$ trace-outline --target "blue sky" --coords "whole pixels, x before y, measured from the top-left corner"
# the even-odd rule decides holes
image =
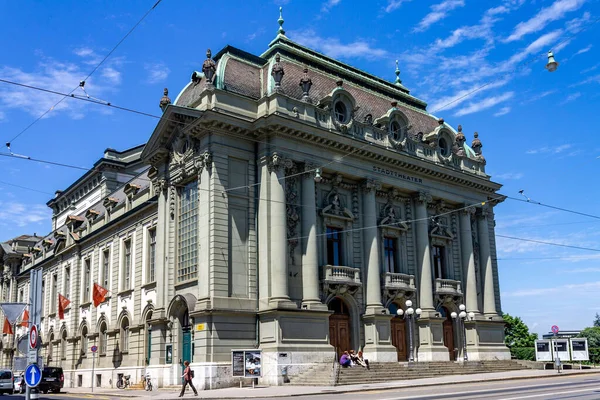
[[[394,80],[395,59],[399,60],[402,83],[430,104],[428,109],[454,126],[461,123],[470,143],[474,131],[479,132],[488,172],[503,185],[502,193],[516,198],[521,188],[532,200],[600,216],[596,177],[600,145],[593,135],[593,118],[599,107],[600,61],[598,44],[600,8],[599,0],[375,0],[368,2],[344,0],[218,1],[210,2],[163,0],[85,85],[90,96],[158,115],[162,88],[169,87],[172,100],[188,81],[192,71],[200,68],[208,47],[215,53],[227,43],[259,55],[277,33],[278,6],[282,6],[287,37],[381,77]],[[75,87],[153,4],[155,1],[122,1],[0,2],[0,77],[64,92]],[[555,323],[563,329],[577,329],[590,325],[594,314],[600,311],[600,253],[498,238],[498,253],[504,311],[522,317],[536,333],[545,333]],[[157,120],[153,119],[68,99],[12,143],[12,152],[90,168],[107,147],[123,149],[146,142]],[[65,188],[83,172],[0,156],[0,178],[2,182],[34,188],[44,194],[0,183],[0,241],[25,233],[46,234],[50,228],[50,212],[45,205],[55,190]],[[497,207],[497,234],[599,249],[599,220],[508,199]],[[4,144],[56,102],[56,97],[0,83],[0,139]],[[545,71],[545,53],[552,48],[561,67],[552,74]],[[472,95],[443,108],[448,103],[485,84],[489,84]]]

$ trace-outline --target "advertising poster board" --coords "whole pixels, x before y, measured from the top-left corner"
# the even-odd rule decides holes
[[[571,352],[571,356],[573,361],[589,361],[589,352],[588,347],[587,338],[570,338]]]
[[[550,340],[535,340],[535,347],[536,361],[553,361],[552,354],[550,344],[551,346]]]
[[[262,350],[254,349],[252,350],[232,350],[232,375],[237,377],[254,378],[262,377]]]
[[[569,341],[568,339],[552,339],[552,350],[555,352],[554,357],[558,356],[562,362],[570,360]]]

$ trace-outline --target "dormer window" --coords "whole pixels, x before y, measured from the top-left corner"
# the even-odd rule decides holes
[[[402,128],[399,122],[397,121],[392,121],[390,124],[390,135],[391,133],[393,139],[397,141],[401,140],[402,136]]]
[[[442,156],[447,157],[450,155],[450,150],[448,142],[444,137],[440,137],[438,140],[438,145],[440,152]]]
[[[334,114],[336,121],[342,124],[343,124],[347,123],[349,118],[348,109],[344,102],[340,99],[335,102],[334,107]]]

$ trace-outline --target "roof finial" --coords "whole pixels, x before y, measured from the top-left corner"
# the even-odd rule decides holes
[[[400,71],[398,65],[398,60],[396,60],[396,68],[395,72],[396,76],[395,83],[397,85],[401,85],[402,82],[400,78],[399,79]]]
[[[284,18],[283,20],[282,13],[282,7],[279,8],[280,14],[278,21],[279,26],[278,33],[285,36],[285,31],[283,28]]]

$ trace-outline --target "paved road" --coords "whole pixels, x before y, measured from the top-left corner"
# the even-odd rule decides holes
[[[451,399],[468,400],[475,399],[498,400],[516,400],[520,399],[545,400],[565,400],[569,399],[586,400],[600,400],[600,378],[591,376],[570,376],[566,377],[539,378],[527,380],[520,380],[452,385],[437,387],[424,387],[412,389],[407,388],[401,389],[383,390],[359,392],[350,396],[362,400],[424,400]],[[321,395],[293,397],[294,400],[339,400],[348,397],[348,394],[325,394]]]
[[[542,378],[474,383],[463,383],[454,385],[434,386],[412,388],[390,389],[363,391],[359,389],[352,393],[329,393],[324,389],[320,394],[286,397],[290,400],[339,400],[351,398],[363,400],[436,400],[440,399],[449,400],[472,400],[476,399],[495,400],[566,400],[570,399],[585,400],[600,400],[600,378],[596,375],[571,375],[569,376],[555,376],[548,378]],[[40,399],[47,400],[64,400],[85,399],[108,400],[122,399],[123,392],[115,390],[114,392],[98,394],[69,393],[67,388],[66,393],[56,394],[40,395]],[[177,397],[177,392],[159,391],[147,396],[142,392],[141,398],[166,399],[173,399]],[[24,395],[2,396],[6,399],[23,399]],[[193,394],[189,393],[184,397],[194,399]],[[253,395],[248,392],[249,397]]]

